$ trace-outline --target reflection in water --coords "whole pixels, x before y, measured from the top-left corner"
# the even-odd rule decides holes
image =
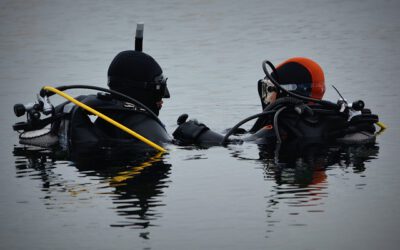
[[[171,165],[164,163],[162,154],[149,153],[135,154],[127,149],[104,149],[100,152],[81,152],[73,151],[68,156],[53,151],[27,147],[14,147],[14,155],[18,156],[16,160],[17,178],[27,177],[33,179],[41,180],[41,189],[45,194],[43,198],[48,209],[73,210],[83,206],[96,206],[89,201],[100,197],[111,198],[117,213],[123,219],[112,224],[113,227],[125,227],[145,229],[150,226],[154,226],[153,221],[162,215],[156,211],[156,207],[162,206],[163,189],[168,187],[168,181]],[[70,173],[71,169],[68,165],[74,166],[77,177],[70,179]],[[147,232],[139,234],[143,238],[148,238]],[[73,159],[73,162],[65,161],[65,159]]]
[[[283,144],[279,147],[271,146],[259,146],[259,158],[257,161],[261,162],[265,180],[274,182],[273,188],[267,198],[267,224],[269,228],[267,234],[273,232],[272,228],[284,219],[280,210],[288,210],[289,220],[286,216],[285,218],[290,226],[305,226],[305,223],[299,223],[297,219],[289,219],[304,212],[323,212],[324,198],[329,196],[328,187],[328,175],[331,176],[330,171],[341,169],[345,174],[349,173],[362,174],[366,169],[366,163],[373,159],[377,158],[379,152],[379,148],[377,144],[352,146],[336,145],[327,145],[316,142],[306,142],[302,141]],[[245,159],[240,152],[236,151],[231,155],[238,158]],[[366,184],[357,184],[358,188],[362,188]]]

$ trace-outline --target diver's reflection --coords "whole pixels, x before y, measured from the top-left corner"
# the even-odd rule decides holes
[[[111,225],[111,226],[118,227],[146,228],[154,225],[150,222],[160,216],[154,208],[164,205],[161,200],[163,193],[163,189],[168,187],[168,177],[170,173],[171,165],[163,162],[162,153],[152,154],[145,156],[141,155],[137,155],[135,161],[127,161],[127,156],[132,157],[132,153],[119,149],[113,153],[113,157],[118,157],[118,161],[114,158],[112,162],[103,161],[98,161],[94,167],[93,162],[93,157],[83,158],[81,155],[79,159],[75,158],[74,162],[77,169],[82,172],[89,173],[87,175],[100,176],[109,181],[109,185],[114,188],[114,195],[112,197],[117,213],[127,220]]]
[[[78,169],[80,177],[97,181],[95,187],[95,196],[99,193],[105,194],[112,199],[116,211],[123,219],[110,225],[114,227],[145,228],[156,225],[152,222],[162,215],[156,211],[156,207],[162,206],[163,189],[168,187],[169,177],[171,165],[164,162],[163,155],[149,152],[143,152],[139,154],[126,148],[101,148],[97,150],[88,150],[87,146],[84,151],[75,149],[70,151],[69,155],[61,157],[53,152],[48,150],[41,150],[24,147],[14,147],[14,156],[23,156],[16,159],[17,176],[35,178],[39,176],[43,183],[43,190],[46,194],[46,199],[55,200],[66,194],[60,194],[68,189],[71,194],[71,190],[91,190],[93,187],[85,187],[85,185],[94,186],[90,183],[80,183],[78,187],[74,187],[64,179],[62,175],[55,174],[53,170],[59,168],[68,166],[58,164],[64,160],[72,160],[72,165]],[[66,187],[55,189],[50,187],[63,185]],[[25,174],[27,170],[34,173]],[[103,190],[113,190],[109,192]]]
[[[375,159],[379,152],[379,148],[377,144],[356,145],[340,145],[324,144],[317,142],[310,142],[299,141],[272,147],[268,146],[259,146],[259,154],[263,167],[266,178],[275,178],[277,185],[286,184],[296,185],[299,187],[304,187],[323,182],[326,178],[325,172],[335,167],[346,168],[352,168],[354,172],[359,173],[365,171],[365,163],[372,159]]]
[[[345,173],[361,173],[366,170],[365,163],[375,158],[379,152],[379,148],[376,144],[364,145],[328,145],[317,142],[293,142],[289,144],[282,144],[279,149],[275,147],[273,151],[264,147],[260,147],[260,159],[263,165],[264,175],[266,180],[274,179],[276,183],[267,198],[267,219],[271,227],[283,218],[274,219],[274,213],[278,210],[283,208],[288,214],[287,223],[291,226],[305,226],[308,222],[300,220],[295,216],[305,212],[309,213],[324,212],[324,198],[328,197],[328,172],[338,168],[343,169]],[[274,231],[270,228],[269,232]]]
[[[266,221],[268,226],[267,233],[267,238],[277,225],[283,223],[292,226],[305,226],[307,222],[297,215],[307,213],[324,212],[324,208],[325,198],[329,196],[329,181],[328,176],[331,176],[330,172],[336,174],[335,170],[339,169],[343,170],[343,178],[347,178],[349,174],[361,174],[366,171],[366,167],[369,161],[377,158],[379,152],[379,148],[377,144],[362,145],[329,145],[318,142],[306,141],[292,141],[291,143],[281,144],[280,146],[274,145],[270,145],[258,146],[259,152],[259,158],[255,160],[261,163],[265,181],[274,183],[271,190],[267,190],[266,200],[267,204],[266,209],[267,216]],[[239,151],[232,153],[232,156],[244,159]],[[286,216],[281,215],[286,212]]]

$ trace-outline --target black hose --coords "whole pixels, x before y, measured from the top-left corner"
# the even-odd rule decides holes
[[[288,106],[286,105],[291,105],[295,106],[301,104],[303,104],[303,101],[299,100],[298,98],[290,97],[281,97],[283,98],[278,98],[275,102],[268,105],[263,111],[264,112],[275,109],[276,110],[282,106],[283,105]],[[262,124],[265,122],[257,120],[256,122],[250,130],[250,132],[256,132],[259,128],[260,130],[260,123]]]
[[[55,88],[59,90],[63,91],[71,89],[87,89],[96,90],[109,93],[113,95],[114,95],[139,106],[148,112],[151,117],[156,121],[163,127],[164,127],[164,125],[155,113],[149,108],[144,104],[133,98],[116,91],[104,88],[94,86],[86,85],[71,85],[67,86],[60,86]],[[41,88],[40,95],[41,97],[47,96],[49,97],[55,94],[55,93],[42,89]]]
[[[303,104],[303,101],[299,100],[298,98],[292,97],[281,97],[283,98],[279,98],[274,102],[270,104],[265,108],[263,112],[265,112],[272,109],[276,109],[276,107],[283,105],[291,105],[295,106],[301,104]]]
[[[276,81],[280,82],[278,81],[280,81],[278,72],[277,71],[275,67],[270,61],[267,61],[264,63],[268,64],[271,69],[272,69],[273,73],[275,73],[276,79]],[[264,71],[265,73],[265,70]]]
[[[279,109],[276,113],[274,117],[273,124],[274,122],[274,128],[277,140],[277,142],[279,145],[282,141],[279,133],[278,121],[278,118],[280,113],[288,107],[283,107]]]
[[[317,99],[304,96],[291,92],[283,88],[277,81],[277,80],[272,77],[269,72],[266,66],[267,65],[268,65],[274,70],[272,71],[276,71],[275,67],[273,65],[270,61],[266,60],[265,59],[262,63],[262,67],[264,72],[266,75],[266,76],[275,86],[277,88],[284,93],[290,96],[300,99],[304,101],[319,103],[319,104],[337,108],[339,108],[337,104],[327,101]]]
[[[224,137],[221,143],[223,144],[226,143],[230,135],[232,135],[236,130],[238,128],[245,123],[256,118],[263,116],[272,114],[276,112],[275,110],[271,110],[269,111],[268,111],[256,114],[246,118],[238,123],[228,131],[226,135]]]

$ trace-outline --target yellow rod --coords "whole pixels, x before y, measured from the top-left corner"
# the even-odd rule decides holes
[[[131,135],[150,146],[162,152],[167,152],[167,150],[153,142],[144,137],[123,125],[114,120],[107,116],[94,109],[75,99],[69,95],[53,87],[49,86],[44,86],[43,89],[57,94],[61,96],[80,107],[93,114],[101,118],[115,126],[126,132]]]
[[[387,129],[387,126],[383,123],[379,121],[380,122],[376,122],[376,126],[377,125],[382,129]]]

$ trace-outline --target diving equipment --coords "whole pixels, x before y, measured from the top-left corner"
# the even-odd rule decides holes
[[[375,140],[375,129],[374,124],[379,124],[379,119],[377,115],[372,114],[370,110],[365,108],[365,103],[361,100],[353,102],[348,102],[339,94],[342,98],[336,103],[321,99],[325,89],[323,72],[319,65],[309,59],[301,58],[294,58],[287,61],[275,68],[273,64],[266,60],[261,64],[266,77],[258,82],[258,90],[263,108],[263,112],[249,117],[236,124],[224,137],[223,143],[227,143],[229,138],[240,126],[249,121],[258,118],[256,122],[250,130],[253,134],[243,140],[250,141],[256,141],[261,144],[260,135],[271,140],[271,136],[266,136],[267,131],[269,134],[274,133],[275,139],[280,143],[282,135],[286,138],[321,138],[327,141],[335,141],[345,143],[367,143]],[[281,72],[289,73],[292,68],[297,68],[297,73],[288,77]],[[295,60],[297,60],[308,66],[302,68],[294,65]],[[304,81],[300,80],[296,83],[295,75],[301,79],[302,77]],[[267,64],[272,70],[272,74],[268,73]],[[307,97],[300,93],[308,91]],[[312,84],[305,84],[309,79]],[[310,86],[316,89],[309,89]],[[295,81],[295,85],[290,83]],[[266,127],[274,129],[265,129]],[[281,85],[282,82],[286,83]]]
[[[42,89],[44,89],[53,92],[65,98],[69,101],[73,103],[91,114],[95,115],[100,118],[118,128],[129,134],[150,146],[156,149],[161,152],[166,152],[166,150],[160,146],[139,134],[127,127],[109,117],[98,111],[90,107],[83,103],[68,95],[63,92],[56,89],[52,87],[47,86]]]
[[[135,51],[143,51],[143,39],[144,27],[144,23],[138,23],[137,26],[135,38]]]
[[[34,121],[31,119],[24,123],[18,123],[14,125],[14,130],[23,132],[20,136],[20,140],[21,144],[27,144],[45,147],[59,145],[63,148],[71,147],[75,144],[92,143],[97,143],[100,145],[107,145],[119,143],[126,144],[130,144],[134,141],[123,133],[117,131],[111,126],[107,126],[99,121],[92,122],[85,111],[69,102],[66,102],[57,106],[51,116],[42,120],[38,118]],[[160,143],[169,141],[170,139],[164,126],[156,115],[148,108],[143,104],[133,98],[115,91],[92,86],[78,85],[63,86],[59,89],[72,89],[79,88],[100,90],[109,94],[99,93],[96,95],[80,96],[77,98],[80,102],[112,117],[130,127],[134,128],[136,132],[151,140]],[[30,140],[27,131],[38,130],[42,129],[51,123],[51,131],[35,137],[35,140]],[[51,96],[48,88],[43,88],[40,93],[42,97]],[[54,139],[58,136],[58,140]],[[41,110],[35,109],[39,112]]]
[[[22,130],[26,131],[30,131],[37,130],[43,128],[49,124],[55,119],[59,117],[54,116],[47,118],[41,120],[41,115],[49,115],[54,113],[54,107],[50,102],[48,97],[42,96],[38,94],[36,102],[25,104],[21,104],[19,103],[14,105],[13,109],[15,116],[20,117],[26,114],[27,120],[26,122],[18,122],[13,125],[13,129],[16,131]]]
[[[205,125],[194,120],[186,121],[189,116],[185,114],[179,117],[177,122],[179,126],[173,134],[175,139],[184,144],[211,145],[224,145],[232,142],[236,143],[244,141],[251,142],[261,145],[279,144],[296,140],[307,140],[318,141],[322,143],[365,144],[374,142],[376,137],[374,124],[378,123],[379,119],[377,115],[371,113],[369,109],[364,108],[364,102],[360,100],[352,103],[342,102],[334,103],[322,100],[315,100],[319,103],[309,103],[309,97],[304,97],[305,101],[299,98],[295,95],[278,98],[275,102],[268,103],[263,112],[248,117],[238,123],[233,127],[223,136],[211,130]],[[240,127],[246,122],[258,118],[250,131],[251,135],[240,139],[233,140],[229,137],[237,132]],[[279,82],[276,88],[279,89]]]

